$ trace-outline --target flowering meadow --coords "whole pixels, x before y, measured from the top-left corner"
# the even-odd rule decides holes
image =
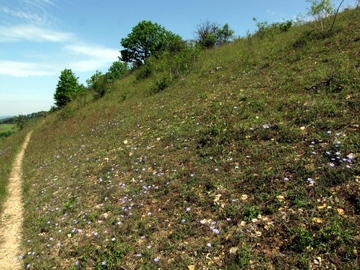
[[[156,78],[136,79],[136,71],[116,82],[103,98],[84,104],[76,100],[66,108],[71,113],[67,118],[60,112],[49,115],[44,124],[35,130],[24,157],[23,170],[24,211],[23,254],[16,254],[14,260],[21,260],[25,269],[325,269],[354,269],[359,267],[360,186],[359,182],[360,128],[359,115],[360,101],[359,8],[340,13],[333,35],[313,37],[300,46],[308,25],[303,25],[271,37],[247,37],[202,53],[194,71],[184,75],[161,92],[149,96],[147,89]],[[219,66],[223,67],[213,72],[207,71]]]

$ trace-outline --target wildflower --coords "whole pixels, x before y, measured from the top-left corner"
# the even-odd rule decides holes
[[[284,180],[287,181],[290,179],[286,177],[285,176]]]
[[[75,265],[78,265],[79,263],[79,261],[77,261],[76,260]]]
[[[158,262],[159,260],[160,259],[156,258],[155,257],[154,262]]]
[[[150,245],[146,247],[149,249],[151,249],[152,246]]]
[[[106,261],[104,261],[103,260],[102,265],[106,265]]]
[[[190,208],[186,208],[186,210],[188,213],[191,209]]]
[[[227,221],[231,221],[231,218],[227,218]]]
[[[205,220],[201,220],[200,222],[201,224],[205,224]]]
[[[187,220],[183,219],[182,218],[182,222],[185,222]]]
[[[150,212],[147,214],[150,216],[153,214]]]
[[[112,237],[112,241],[115,241],[117,239],[113,238]]]
[[[219,234],[219,230],[215,229],[212,231],[216,234]]]
[[[330,166],[333,167],[336,165],[334,163],[330,163]]]
[[[137,254],[138,257],[141,257],[143,255],[141,254]]]
[[[207,246],[210,247],[212,246],[211,243],[207,243]]]

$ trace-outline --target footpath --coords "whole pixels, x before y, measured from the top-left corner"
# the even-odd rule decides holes
[[[6,270],[21,269],[20,261],[15,261],[15,257],[20,254],[20,250],[22,235],[23,211],[22,190],[21,185],[22,187],[21,165],[26,147],[30,139],[32,131],[27,134],[25,141],[22,146],[21,150],[17,155],[10,174],[8,188],[8,195],[4,205],[4,210],[0,218],[1,222],[0,229],[0,268]]]

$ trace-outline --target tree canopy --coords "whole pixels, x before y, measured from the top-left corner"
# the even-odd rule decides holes
[[[117,61],[116,62],[115,60],[108,70],[107,74],[107,78],[109,81],[113,81],[123,76],[129,69],[128,64],[123,62]]]
[[[131,33],[127,37],[122,39],[120,43],[124,49],[120,51],[121,55],[120,60],[127,63],[131,63],[139,66],[145,63],[145,60],[149,57],[153,55],[158,56],[162,51],[171,49],[176,48],[177,44],[181,41],[181,37],[169,31],[165,30],[165,28],[157,24],[150,21],[146,21],[144,20],[137,25],[133,28]]]
[[[73,95],[77,93],[77,92],[80,87],[78,83],[78,79],[72,71],[71,69],[66,69],[61,72],[61,73],[56,89],[56,91],[54,95],[55,103],[59,108],[63,107],[68,103],[70,102]]]

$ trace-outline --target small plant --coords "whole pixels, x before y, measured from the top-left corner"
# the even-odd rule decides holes
[[[162,91],[168,87],[169,86],[169,82],[167,78],[163,78],[155,82],[155,84],[151,87],[150,92],[152,94],[156,94]]]

